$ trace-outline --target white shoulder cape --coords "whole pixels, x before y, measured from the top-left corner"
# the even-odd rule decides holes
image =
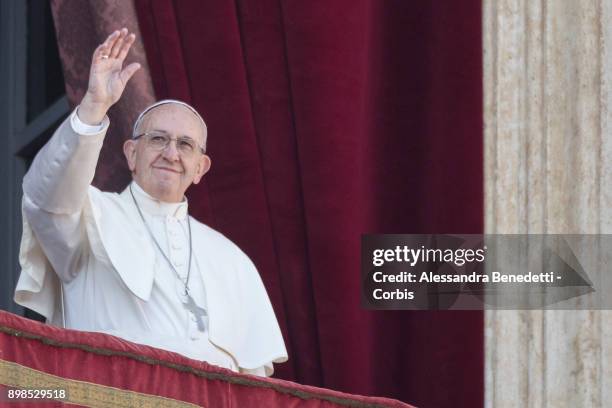
[[[282,336],[267,294],[256,269],[250,260],[236,245],[219,233],[192,218],[192,230],[194,254],[200,266],[205,289],[209,316],[209,340],[231,354],[241,368],[254,369],[274,362],[279,363],[288,360]],[[154,249],[143,226],[133,222],[139,216],[129,197],[127,190],[120,194],[103,192],[90,186],[85,200],[83,213],[89,245],[94,256],[108,255],[114,268],[130,291],[145,302],[149,299],[154,279],[153,273]],[[24,214],[23,219],[23,232],[20,250],[20,262],[22,269],[15,292],[15,302],[42,314],[50,324],[61,326],[62,322],[59,278],[53,269]]]

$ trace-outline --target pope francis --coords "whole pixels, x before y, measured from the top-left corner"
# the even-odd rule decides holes
[[[204,121],[195,109],[181,101],[165,100],[149,106],[137,119],[131,139],[126,141],[123,150],[134,181],[120,194],[103,192],[90,185],[109,122],[106,112],[121,96],[129,80],[140,67],[136,62],[124,67],[124,61],[136,37],[125,28],[111,34],[93,53],[88,89],[80,104],[37,155],[23,182],[23,233],[20,251],[21,274],[15,291],[15,301],[45,316],[49,323],[73,329],[110,333],[134,342],[166,349],[236,371],[260,375],[272,375],[274,363],[286,361],[287,354],[279,327],[264,287],[252,262],[240,249],[222,235],[189,216],[185,192],[192,183],[198,183],[211,166],[211,159],[205,154],[207,131]]]

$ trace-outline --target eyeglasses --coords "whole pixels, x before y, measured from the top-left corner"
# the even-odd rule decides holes
[[[173,139],[176,143],[176,147],[179,154],[185,157],[192,156],[198,149],[202,154],[206,153],[203,147],[198,145],[196,141],[190,137],[184,136],[173,138],[162,132],[153,131],[140,134],[133,137],[133,141],[143,137],[147,144],[147,147],[157,151],[164,151]]]

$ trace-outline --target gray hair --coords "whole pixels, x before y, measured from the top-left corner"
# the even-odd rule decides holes
[[[142,123],[145,116],[148,113],[153,109],[159,106],[167,104],[176,104],[184,107],[191,111],[199,120],[201,122],[204,129],[208,129],[202,117],[197,111],[197,110],[190,105],[184,102],[178,100],[172,99],[166,99],[157,102],[149,106],[140,113],[134,124],[132,135],[134,139],[137,135],[137,130]],[[204,150],[206,147],[206,137],[204,143]]]

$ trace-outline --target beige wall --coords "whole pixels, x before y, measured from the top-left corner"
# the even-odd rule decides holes
[[[612,0],[483,0],[484,97],[485,113],[485,203],[486,233],[612,233],[612,99]],[[486,357],[486,407],[585,407],[612,406],[612,313],[605,311],[487,311],[485,315]]]

